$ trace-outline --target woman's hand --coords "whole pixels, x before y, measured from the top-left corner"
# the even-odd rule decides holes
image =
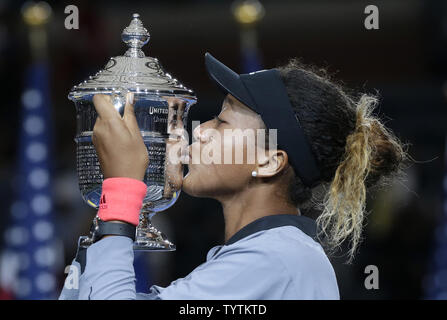
[[[181,189],[183,177],[182,155],[185,151],[188,145],[188,140],[186,136],[186,131],[184,127],[183,118],[186,106],[186,102],[182,99],[166,96],[162,98],[165,98],[168,104],[168,119],[167,132],[170,136],[166,141],[165,181],[163,196],[166,198],[171,198],[173,193]]]
[[[126,97],[126,103],[123,118],[114,107],[111,101],[111,97],[107,95],[98,94],[93,97],[93,102],[98,115],[93,131],[92,141],[96,149],[104,179],[114,177],[125,177],[143,180],[149,162],[147,149],[143,141],[136,119],[134,111],[134,101],[132,93],[128,93]]]

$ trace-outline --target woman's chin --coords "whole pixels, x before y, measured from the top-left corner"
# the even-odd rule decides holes
[[[182,191],[183,191],[189,195],[192,196],[196,197],[193,186],[193,184],[191,176],[191,171],[189,171],[187,175],[183,178],[182,187]]]
[[[201,182],[200,184],[200,179],[195,179],[195,175],[194,173],[190,171],[184,178],[182,185],[182,191],[183,191],[187,194],[193,197],[200,197],[198,198],[208,197],[207,192],[207,188]]]

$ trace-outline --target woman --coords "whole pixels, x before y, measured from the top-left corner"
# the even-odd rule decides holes
[[[225,221],[225,244],[211,249],[205,262],[186,277],[175,281],[165,288],[152,286],[149,293],[136,293],[133,260],[132,239],[146,187],[142,180],[148,164],[147,153],[136,122],[131,99],[127,102],[123,119],[114,109],[107,96],[95,96],[94,103],[99,116],[94,129],[94,142],[104,176],[103,194],[107,195],[107,204],[103,203],[98,214],[107,226],[87,250],[80,250],[72,266],[80,269],[79,290],[67,281],[60,299],[339,299],[339,294],[334,271],[323,249],[322,244],[329,250],[337,249],[344,241],[350,242],[349,261],[353,258],[361,237],[367,188],[399,171],[405,155],[400,143],[371,112],[376,102],[376,98],[364,95],[356,102],[324,75],[303,66],[294,59],[286,66],[244,75],[238,75],[207,53],[205,60],[208,74],[226,94],[219,116],[197,127],[193,133],[196,141],[190,147],[191,159],[198,155],[201,161],[189,162],[189,172],[183,182],[183,190],[192,196],[214,198],[222,204]],[[323,202],[323,210],[316,222],[301,215],[300,209],[313,200],[312,191],[327,190]],[[245,132],[264,130],[277,133],[277,148],[267,139],[254,139]],[[219,149],[223,155],[231,150],[230,164],[217,161],[203,161],[206,156],[214,159]],[[250,146],[254,141],[257,153],[254,161],[248,161],[251,155]],[[238,163],[234,152],[242,148],[242,161]],[[232,132],[231,138],[225,138],[225,132]],[[124,188],[128,191],[125,195],[118,192]]]

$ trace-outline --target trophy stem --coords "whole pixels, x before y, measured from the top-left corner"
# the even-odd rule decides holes
[[[140,214],[139,225],[137,226],[135,242],[134,243],[134,250],[143,251],[173,251],[176,249],[175,245],[170,242],[163,233],[156,229],[152,224],[150,219],[156,212],[146,211],[143,210]]]
[[[98,215],[96,215],[90,228],[90,231],[88,236],[81,236],[79,239],[79,247],[82,248],[87,248],[94,243],[93,239],[93,235],[95,230],[95,228],[97,225]]]

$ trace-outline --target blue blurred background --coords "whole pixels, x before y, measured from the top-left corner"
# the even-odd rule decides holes
[[[52,14],[45,28],[37,33],[24,22],[22,12],[24,1],[1,0],[0,6],[0,89],[2,100],[0,123],[0,299],[55,299],[63,285],[65,268],[75,256],[78,236],[87,234],[95,212],[81,200],[75,168],[75,107],[66,97],[71,87],[103,68],[109,57],[124,54],[125,47],[120,38],[121,30],[129,24],[132,13],[138,12],[152,39],[144,49],[146,55],[158,58],[166,70],[196,92],[200,102],[191,109],[190,120],[206,121],[220,109],[222,96],[208,79],[205,71],[203,56],[207,50],[235,70],[242,72],[284,64],[292,57],[301,57],[304,62],[324,66],[348,87],[356,91],[380,93],[381,101],[378,111],[401,140],[410,143],[409,153],[417,162],[407,169],[405,181],[395,181],[387,190],[370,193],[368,201],[369,216],[365,228],[365,240],[353,265],[344,265],[345,257],[332,257],[339,284],[341,297],[345,299],[447,299],[447,175],[446,146],[447,124],[447,2],[442,0],[387,0],[380,1],[342,0],[263,0],[264,17],[248,29],[236,21],[232,11],[232,1],[215,0],[151,1],[48,1]],[[136,263],[139,290],[146,290],[152,283],[165,286],[179,277],[183,277],[204,261],[208,250],[223,241],[223,217],[219,204],[213,200],[191,198],[183,192],[178,202],[167,211],[154,217],[154,222],[177,246],[176,252],[139,254]],[[365,6],[373,4],[379,8],[379,30],[365,30]],[[79,30],[66,30],[64,8],[75,4],[79,10]],[[364,268],[375,264],[379,271],[379,289],[366,290]],[[313,217],[318,212],[304,212]]]

